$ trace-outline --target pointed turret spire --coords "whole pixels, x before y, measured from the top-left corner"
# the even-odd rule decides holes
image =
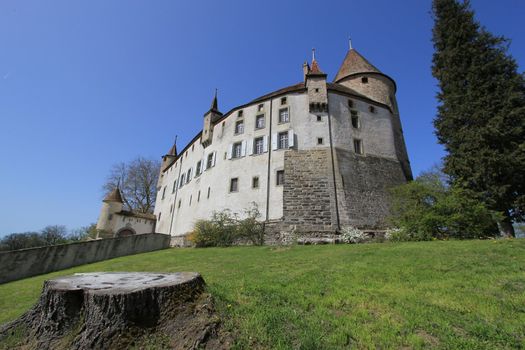
[[[104,199],[103,201],[106,202],[116,202],[123,203],[123,201],[119,186],[120,186],[120,178],[119,181],[116,187],[110,192],[108,194]]]
[[[315,48],[313,48],[312,51],[312,63],[310,68],[308,72],[308,75],[325,75],[325,73],[321,71],[315,57]]]
[[[216,87],[215,92],[215,94],[213,99],[212,102],[210,109],[212,111],[218,111],[218,103],[217,94],[218,90]]]
[[[381,73],[381,71],[373,65],[360,54],[352,47],[351,39],[349,39],[349,50],[333,82],[338,82],[344,78],[351,75],[361,73]]]
[[[175,137],[174,143],[166,155],[167,156],[177,156],[177,149],[176,145],[177,139],[177,134]]]

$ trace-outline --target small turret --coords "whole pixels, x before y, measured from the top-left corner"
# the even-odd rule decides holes
[[[211,106],[208,112],[204,116],[204,124],[202,133],[201,138],[201,142],[205,148],[206,147],[211,144],[213,136],[213,127],[216,121],[222,117],[222,113],[218,109],[217,90],[216,88],[214,98],[213,98]]]
[[[309,108],[310,112],[314,113],[319,112],[328,112],[328,103],[327,86],[326,81],[327,75],[323,72],[321,70],[315,58],[315,49],[312,49],[312,63],[310,68],[306,65],[308,69],[305,75],[305,83],[308,93],[309,104]],[[303,69],[304,71],[304,64]]]
[[[119,186],[118,184],[108,195],[104,198],[100,214],[96,227],[97,233],[98,238],[108,237],[112,237],[114,233],[114,224],[115,226],[114,214],[122,211],[123,205],[123,201]]]

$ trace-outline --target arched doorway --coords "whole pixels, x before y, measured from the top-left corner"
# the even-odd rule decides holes
[[[127,227],[122,229],[117,232],[116,237],[122,237],[134,235],[137,233],[131,228]]]

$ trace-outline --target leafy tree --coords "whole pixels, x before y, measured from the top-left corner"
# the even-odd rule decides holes
[[[475,20],[469,1],[445,0],[434,0],[432,5],[435,24],[433,31],[434,54],[432,71],[439,84],[438,111],[434,124],[439,142],[444,145],[447,152],[444,162],[444,170],[451,178],[453,184],[477,196],[490,209],[501,213],[498,224],[502,235],[514,236],[512,220],[519,222],[525,220],[525,78],[519,73],[515,60],[507,54],[508,40],[490,33]]]
[[[63,225],[50,225],[41,230],[41,237],[45,244],[46,245],[53,245],[65,243],[67,242],[67,228]]]
[[[68,236],[68,240],[71,241],[81,241],[85,240],[94,239],[97,237],[96,225],[97,224],[93,223],[89,225],[81,227],[72,231]]]
[[[38,232],[26,232],[24,233],[13,233],[5,236],[0,242],[0,251],[7,251],[16,250],[35,247],[45,246],[46,243]]]
[[[459,187],[449,186],[443,180],[443,173],[432,171],[420,175],[416,180],[392,189],[392,212],[390,220],[393,225],[402,229],[399,235],[412,240],[421,240],[457,238],[462,239],[491,237],[499,234],[494,219],[495,213],[491,212],[487,207],[467,190]]]
[[[115,164],[112,168],[103,188],[106,195],[110,192],[120,183],[120,188],[124,203],[128,210],[144,213],[153,213],[157,191],[156,189],[160,166],[160,162],[156,160],[148,159],[142,157],[138,157],[130,162]]]

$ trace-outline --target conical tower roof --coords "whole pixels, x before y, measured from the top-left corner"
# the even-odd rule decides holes
[[[378,73],[383,74],[380,70],[373,65],[354,49],[352,47],[348,52],[333,82],[337,82],[348,76],[360,73]]]
[[[176,143],[175,141],[173,145],[170,149],[166,155],[167,156],[177,156],[177,150]]]
[[[123,203],[123,201],[121,193],[119,187],[117,186],[105,197],[103,201],[106,202],[118,202]]]

